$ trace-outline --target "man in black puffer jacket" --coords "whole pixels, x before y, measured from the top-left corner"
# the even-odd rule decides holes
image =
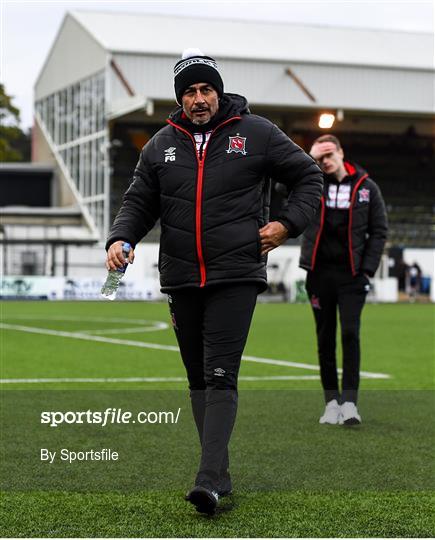
[[[192,408],[202,447],[201,460],[194,487],[186,497],[200,512],[213,513],[219,497],[232,491],[228,468],[228,445],[237,410],[237,380],[240,363],[258,293],[266,289],[266,254],[290,237],[296,237],[303,232],[318,208],[322,187],[322,174],[315,162],[274,125],[264,118],[250,114],[246,99],[238,95],[225,93],[216,62],[196,49],[187,51],[174,68],[177,103],[181,105],[168,119],[168,125],[160,130],[143,148],[130,186],[107,239],[107,268],[114,269],[123,265],[122,244],[127,241],[134,247],[150,230],[159,217],[161,225],[159,268],[162,292],[168,293],[172,321],[188,376]],[[288,206],[274,222],[268,223],[268,208],[270,177],[283,183],[292,191]],[[133,249],[128,259],[133,260]]]
[[[385,207],[381,193],[377,185],[360,166],[344,161],[344,154],[339,140],[334,135],[323,135],[315,141],[310,152],[325,173],[325,185],[320,207],[314,219],[303,235],[300,262],[300,266],[307,270],[306,289],[309,296],[316,322],[319,360],[326,407],[320,420],[321,424],[360,424],[361,418],[356,407],[359,384],[360,352],[359,338],[360,317],[370,285],[369,277],[373,277],[380,261],[387,235],[387,220]],[[339,391],[336,362],[336,338],[337,306],[340,316],[343,356],[342,395]]]

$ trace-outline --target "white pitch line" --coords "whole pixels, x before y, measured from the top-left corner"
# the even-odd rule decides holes
[[[186,382],[188,378],[182,377],[130,377],[126,378],[45,378],[23,379],[0,379],[0,384],[18,384],[22,383],[26,384],[39,383],[111,383],[125,382],[129,383],[140,382]],[[320,376],[314,375],[303,375],[299,376],[239,376],[238,381],[267,381],[306,380],[318,380]]]
[[[319,367],[316,365],[304,363],[298,363],[290,361],[257,357],[244,355],[242,359],[254,362],[277,365],[285,366],[317,371],[319,370]],[[360,371],[360,375],[365,378],[380,379],[390,379],[390,375],[386,374],[370,372]],[[340,374],[343,369],[339,368],[337,370]]]
[[[122,329],[117,328],[96,330],[77,330],[78,333],[86,334],[90,335],[99,334],[117,334],[134,333],[138,333],[153,332],[157,330],[164,329],[168,329],[168,324],[165,328],[151,327],[140,327],[120,328]]]
[[[47,335],[90,341],[120,345],[129,346],[159,350],[165,350],[179,353],[179,348],[175,346],[151,343],[129,340],[124,340],[99,336],[76,332],[70,332],[18,325],[0,323],[0,328],[38,334]],[[252,362],[305,369],[316,371],[319,370],[318,366],[313,364],[299,363],[283,360],[257,357],[253,356],[243,355],[241,359]],[[389,379],[391,375],[385,374],[361,371],[360,375],[365,378],[378,379]]]
[[[169,324],[163,321],[155,321],[144,319],[134,319],[111,317],[82,317],[71,315],[64,315],[60,316],[56,315],[41,316],[31,315],[15,315],[11,320],[39,320],[79,322],[101,322],[106,323],[110,322],[117,323],[133,323],[137,326],[125,328],[97,329],[92,330],[86,329],[79,329],[74,332],[86,334],[117,334],[151,332],[163,330],[167,330],[169,328]]]
[[[176,346],[157,344],[128,340],[124,340],[99,336],[76,332],[71,332],[48,329],[1,323],[0,328],[14,330],[31,333],[76,339],[88,341],[93,341],[112,344],[133,346],[153,349],[162,350],[166,350],[175,352],[179,352],[179,348]]]
[[[147,325],[151,324],[157,329],[165,329],[169,327],[168,323],[161,321],[156,321],[145,319],[140,319],[113,317],[100,317],[69,315],[25,315],[19,314],[13,316],[3,317],[3,319],[16,320],[35,320],[42,321],[40,320],[83,322],[101,322],[105,323],[109,322],[118,323],[123,323]]]

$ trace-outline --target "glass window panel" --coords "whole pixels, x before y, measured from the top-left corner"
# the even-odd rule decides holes
[[[62,92],[60,92],[56,94],[56,110],[57,132],[57,144],[62,144],[63,142],[63,115],[61,99],[62,97]]]
[[[75,148],[76,152],[75,172],[75,177],[76,185],[79,189],[80,179],[80,147],[78,144]]]
[[[73,110],[72,112],[73,116],[73,140],[79,138],[80,134],[80,87],[77,83],[73,88],[72,102]]]
[[[90,145],[89,143],[85,143],[84,145],[83,143],[84,157],[84,172],[83,176],[84,180],[84,191],[85,196],[89,196],[91,194],[90,191],[91,180],[90,175]]]
[[[43,102],[43,118],[45,126],[49,125],[48,124],[48,100],[46,97]]]
[[[60,99],[61,121],[61,141],[62,143],[66,143],[68,139],[67,136],[67,91],[65,88],[60,94]]]
[[[65,160],[66,166],[71,176],[71,148],[67,148],[65,151],[66,156]]]
[[[92,77],[89,82],[90,90],[89,111],[90,121],[91,119],[90,126],[90,133],[96,133],[96,78]]]
[[[53,126],[54,142],[59,145],[59,106],[58,102],[59,98],[59,94],[55,93],[53,97],[54,97],[54,109]]]
[[[82,195],[83,193],[83,145],[78,145],[78,166],[77,181],[77,185],[79,190]]]
[[[96,144],[97,142],[98,141],[94,140],[90,142],[91,152],[90,164],[91,170],[91,194],[94,195],[96,194],[96,157],[97,159],[96,152]]]
[[[89,120],[88,111],[88,102],[89,98],[88,93],[88,81],[81,81],[81,105],[80,112],[81,132],[81,136],[86,136],[88,133],[88,124]]]
[[[91,142],[88,142],[87,145],[87,192],[88,196],[92,195],[92,176],[91,157],[92,159],[91,150]]]
[[[103,233],[104,231],[104,205],[102,201],[98,201],[96,204],[96,220],[97,226],[100,232]]]
[[[99,139],[98,142],[98,148],[97,173],[97,193],[101,195],[104,191],[103,179],[104,177],[104,155],[102,151],[101,150],[103,147],[104,139]]]
[[[86,81],[82,81],[80,85],[80,92],[81,96],[80,103],[80,136],[82,137],[87,135],[87,125],[86,118],[87,110],[86,112],[87,107],[86,102]]]
[[[54,105],[54,99],[53,95],[52,95],[48,97],[47,108],[47,128],[52,139],[54,138],[54,109],[53,111]]]
[[[65,96],[66,101],[65,105],[66,125],[66,130],[65,141],[70,143],[71,139],[71,86],[69,86],[66,91],[66,98]]]

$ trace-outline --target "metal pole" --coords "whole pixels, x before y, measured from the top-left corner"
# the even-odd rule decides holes
[[[63,271],[64,277],[67,277],[68,275],[68,245],[66,244],[64,244],[64,266]]]
[[[3,273],[4,277],[7,276],[7,243],[6,234],[4,238],[3,249]]]
[[[51,259],[52,257],[51,266],[51,276],[55,276],[56,268],[56,246],[53,242],[53,244],[51,244]]]

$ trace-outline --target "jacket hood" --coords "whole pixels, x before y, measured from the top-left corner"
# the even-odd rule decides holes
[[[177,107],[169,116],[169,120],[177,124],[184,126],[190,130],[199,131],[208,130],[212,129],[222,122],[229,118],[236,116],[240,116],[244,114],[250,114],[249,106],[246,97],[237,94],[225,93],[219,101],[219,109],[215,116],[206,124],[199,126],[192,123],[183,112],[182,107]]]
[[[367,171],[358,164],[357,163],[345,161],[344,164],[345,168],[352,180],[355,178],[357,180],[362,176],[368,173],[367,172]]]
[[[358,164],[353,162],[345,161],[344,164],[346,170],[348,174],[344,179],[344,181],[348,182],[350,181],[353,185],[357,181],[364,175],[368,174],[367,171]],[[331,175],[326,175],[325,173],[324,177],[327,183],[339,183],[335,177]]]

